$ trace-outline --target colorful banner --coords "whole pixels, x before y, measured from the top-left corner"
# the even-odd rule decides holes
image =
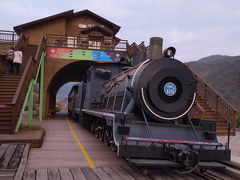
[[[120,61],[121,58],[126,58],[126,52],[116,52],[110,51],[92,50],[73,49],[67,48],[54,48],[48,47],[47,49],[47,53],[49,58],[71,59],[82,60],[104,61],[113,61],[115,62]]]

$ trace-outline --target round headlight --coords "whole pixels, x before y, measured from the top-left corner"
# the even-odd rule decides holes
[[[165,58],[166,57],[169,58],[174,57],[175,53],[176,53],[176,49],[174,47],[170,47],[166,49],[165,49],[163,54]]]

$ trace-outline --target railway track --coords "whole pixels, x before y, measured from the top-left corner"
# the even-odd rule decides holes
[[[204,172],[199,170],[196,170],[191,173],[187,174],[178,174],[172,170],[168,169],[153,169],[149,171],[149,178],[155,180],[240,180],[240,171],[235,169],[228,166],[227,165],[226,169],[222,169],[208,170]]]

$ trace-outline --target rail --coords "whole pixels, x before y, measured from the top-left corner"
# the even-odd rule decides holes
[[[28,44],[29,36],[27,35],[21,34],[19,38],[17,40],[14,45],[14,49],[17,50],[22,50],[24,46],[26,46]]]
[[[127,49],[127,40],[123,40],[108,38],[94,38],[86,36],[83,37],[79,36],[69,36],[57,35],[47,34],[47,46],[54,47],[72,48],[76,48],[94,50],[98,50],[117,51],[126,51]]]
[[[10,43],[14,44],[17,40],[19,37],[14,31],[10,31],[0,30],[0,43]]]
[[[195,77],[198,82],[197,85],[198,92],[205,101],[209,103],[210,106],[214,109],[215,109],[221,120],[223,120],[226,122],[231,124],[231,127],[233,131],[236,129],[236,122],[237,118],[238,110],[230,104],[228,102],[224,97],[217,92],[206,82],[198,75],[196,73],[193,69],[189,67],[190,71],[191,70]]]
[[[35,57],[32,57],[32,56],[29,58],[25,68],[24,67],[24,71],[19,83],[15,94],[11,103],[14,108],[13,117],[12,119],[14,123],[15,122],[17,121],[19,114],[21,110],[21,107],[25,97],[25,93],[27,92],[29,85],[29,84],[36,73],[41,56],[42,51],[45,50],[46,46],[46,38],[44,37],[42,37],[41,41],[38,47]]]
[[[0,56],[0,73],[4,73],[5,71],[5,65],[4,56]]]

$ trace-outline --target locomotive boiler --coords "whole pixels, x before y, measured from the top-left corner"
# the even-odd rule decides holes
[[[113,151],[117,151],[117,155],[124,157],[131,163],[137,166],[148,167],[175,167],[177,172],[182,173],[190,172],[199,167],[219,167],[218,160],[230,160],[230,150],[218,142],[216,136],[216,122],[208,120],[193,119],[189,116],[189,112],[194,104],[196,95],[196,81],[193,75],[186,65],[178,60],[174,59],[175,48],[171,47],[165,50],[163,57],[161,51],[161,38],[151,38],[149,54],[150,58],[132,67],[121,63],[100,63],[93,66],[87,71],[86,80],[74,86],[69,96],[69,114],[79,119],[81,123],[85,124],[100,140],[104,141],[105,145],[110,145]]]

